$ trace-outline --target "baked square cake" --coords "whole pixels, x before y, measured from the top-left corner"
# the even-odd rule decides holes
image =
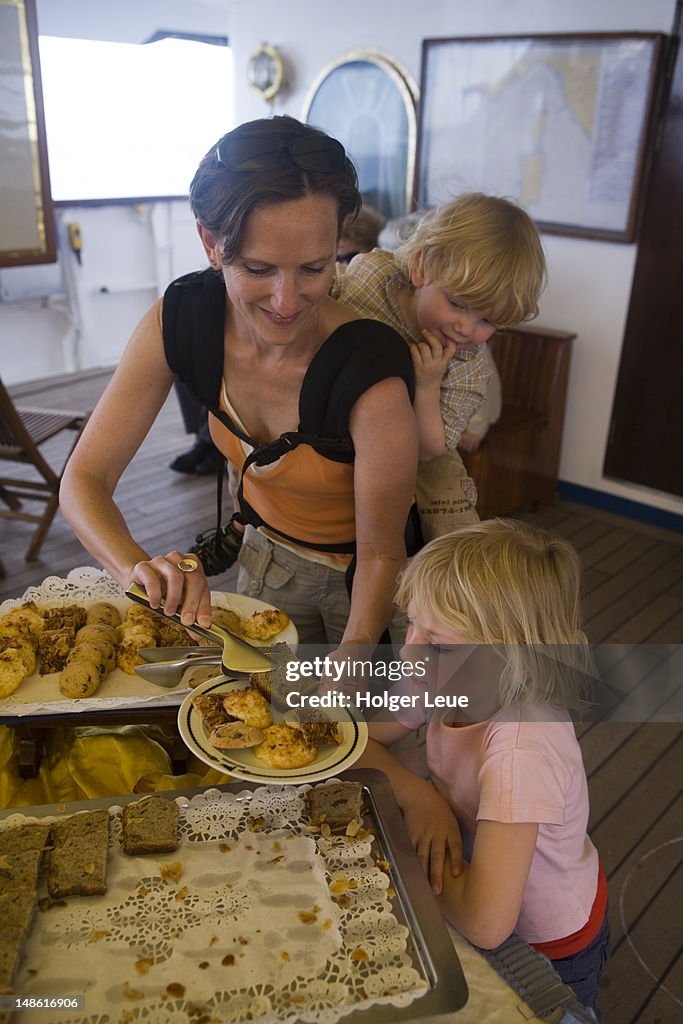
[[[362,817],[362,785],[357,782],[335,782],[315,786],[306,793],[311,821],[315,824],[326,823],[332,827],[338,827],[347,825],[353,820],[360,822]]]
[[[26,850],[42,850],[47,846],[50,833],[50,825],[41,823],[29,823],[16,827],[0,831],[0,855],[5,854],[13,855]]]
[[[123,847],[125,853],[130,854],[162,853],[174,851],[177,847],[177,831],[179,808],[175,801],[160,796],[152,795],[127,805],[123,808],[122,817]]]
[[[54,845],[48,856],[48,869],[47,884],[49,895],[54,898],[76,895],[89,895],[104,894],[106,890],[106,873],[109,839],[109,812],[105,809],[80,813],[55,823],[52,829]]]
[[[23,927],[7,926],[0,931],[0,994],[6,995],[14,993],[13,983],[18,967],[20,958],[23,951],[26,935]]]
[[[288,695],[293,691],[302,694],[313,694],[320,688],[320,681],[316,679],[302,678],[293,683],[287,679],[288,665],[299,660],[297,656],[284,641],[273,645],[270,649],[271,671],[252,673],[249,677],[250,682],[256,686],[269,703],[281,711],[287,711],[290,707],[287,701]]]
[[[42,860],[42,849],[25,849],[23,850],[0,853],[0,895],[22,891],[35,892]]]
[[[28,890],[8,892],[0,895],[0,934],[4,933],[7,928],[21,928],[28,932],[36,903],[36,892]]]

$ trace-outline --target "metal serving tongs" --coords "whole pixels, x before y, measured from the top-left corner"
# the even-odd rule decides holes
[[[223,628],[213,624],[209,627],[202,627],[193,623],[191,631],[216,642],[222,646],[221,665],[225,673],[239,672],[243,673],[262,672],[270,670],[271,666],[268,649],[257,648],[241,638],[237,638]],[[146,591],[137,584],[132,584],[126,592],[126,596],[159,614],[164,616],[163,605],[157,609],[152,609]],[[174,614],[170,618],[184,626],[178,614]]]

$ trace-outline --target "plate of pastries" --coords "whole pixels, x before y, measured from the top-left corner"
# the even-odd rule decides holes
[[[195,647],[204,643],[176,622],[123,596],[112,595],[106,599],[31,600],[6,602],[0,615],[0,700],[9,710],[17,705],[40,705],[54,701],[81,703],[89,698],[122,698],[155,696],[162,693],[159,687],[140,678],[134,671],[144,660],[138,651],[150,648]],[[255,646],[267,647],[283,641],[295,647],[299,636],[294,625],[285,613],[262,601],[237,594],[212,593],[213,616],[217,623]]]
[[[181,705],[178,716],[179,732],[188,749],[206,764],[236,778],[259,783],[297,784],[325,779],[350,767],[362,754],[368,739],[367,724],[350,709],[335,708],[329,712],[321,708],[289,709],[274,687],[271,672],[252,673],[248,679],[231,679],[223,676],[202,682],[190,692]]]

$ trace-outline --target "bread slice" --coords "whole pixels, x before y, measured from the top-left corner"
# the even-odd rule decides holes
[[[24,890],[20,891],[8,892],[0,896],[0,935],[9,927],[23,928],[28,934],[36,903],[36,891]]]
[[[49,895],[54,898],[76,895],[95,895],[106,893],[106,874],[109,840],[109,812],[105,809],[76,814],[53,824],[54,848],[49,852],[47,886]]]
[[[50,825],[41,823],[28,823],[23,825],[6,829],[0,832],[0,854],[14,854],[29,849],[43,850],[47,846],[50,833]]]
[[[42,857],[42,849],[29,849],[15,852],[5,852],[0,855],[0,895],[21,891],[35,892],[37,886]]]
[[[316,786],[307,792],[307,799],[311,821],[316,824],[328,823],[332,828],[347,825],[351,820],[362,821],[362,787],[360,783],[354,782],[336,782]]]
[[[125,853],[132,855],[139,854],[171,852],[178,847],[177,830],[179,810],[176,802],[164,797],[152,795],[125,806],[122,813],[123,847]]]
[[[270,658],[272,667],[270,671],[250,674],[249,679],[272,705],[283,712],[291,708],[287,701],[288,695],[292,692],[299,694],[311,694],[316,692],[320,686],[320,680],[302,677],[295,682],[287,680],[288,667],[299,660],[294,651],[284,641],[270,646]]]
[[[24,946],[26,936],[23,928],[15,926],[9,926],[0,930],[0,995],[13,994],[14,990],[13,985]]]

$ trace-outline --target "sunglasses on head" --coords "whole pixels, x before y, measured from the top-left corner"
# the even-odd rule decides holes
[[[227,137],[221,140],[216,149],[216,159],[219,165],[238,172],[268,169],[274,168],[280,164],[284,155],[288,155],[294,164],[303,170],[320,173],[332,173],[344,171],[346,164],[346,154],[344,148],[337,140],[327,137],[298,136],[282,143],[271,138],[253,138],[231,139]]]

